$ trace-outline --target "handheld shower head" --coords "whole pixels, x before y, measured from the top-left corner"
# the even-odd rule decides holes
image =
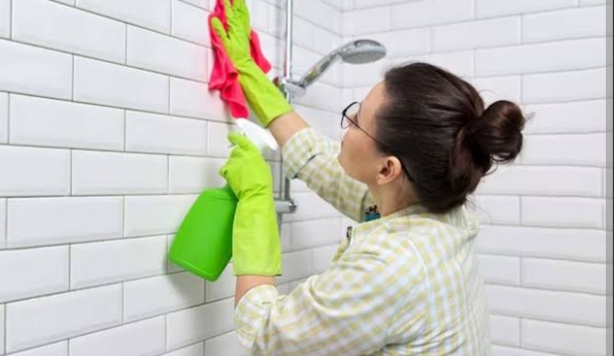
[[[339,47],[324,57],[310,68],[305,75],[297,81],[287,79],[287,78],[280,80],[276,79],[277,85],[283,90],[288,91],[297,96],[303,95],[307,87],[323,74],[338,60],[351,64],[363,64],[373,62],[385,57],[386,53],[386,49],[383,45],[376,41],[367,39],[358,39],[345,44]]]
[[[300,79],[298,84],[306,88],[319,77],[333,64],[338,60],[351,64],[363,64],[373,62],[383,58],[386,54],[386,48],[377,41],[365,39],[359,39],[347,43],[328,54],[308,70],[306,74]]]

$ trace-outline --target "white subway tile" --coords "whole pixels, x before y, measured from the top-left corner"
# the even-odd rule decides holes
[[[6,348],[9,353],[40,345],[65,339],[118,325],[122,322],[121,305],[121,285],[110,286],[62,294],[12,303],[6,306]]]
[[[166,236],[150,237],[71,245],[71,289],[82,288],[163,274],[165,270],[167,246]]]
[[[20,41],[69,52],[122,63],[125,61],[126,24],[53,2],[34,0],[21,0],[14,3],[13,8],[12,38]]]
[[[207,123],[201,120],[188,119],[138,112],[128,111],[126,114],[126,150],[134,152],[147,152],[173,154],[183,154],[206,155],[207,131]]]
[[[125,198],[125,236],[129,237],[159,234],[165,234],[174,233],[179,226],[185,215],[197,197],[193,195],[165,195],[161,196],[129,196]]]
[[[481,254],[478,255],[486,283],[509,285],[515,286],[520,284],[520,258],[518,257],[495,255],[489,255]]]
[[[605,167],[606,163],[606,135],[605,134],[592,134],[538,135],[531,135],[525,136],[522,158],[522,164],[539,164],[548,165],[552,164],[576,166],[592,166]]]
[[[476,13],[477,17],[493,17],[505,15],[527,13],[564,8],[576,7],[576,0],[542,0],[538,1],[526,0],[509,1],[505,0],[476,0]]]
[[[8,128],[9,118],[9,108],[8,93],[0,93],[0,144],[7,143],[8,139],[8,134],[9,126]]]
[[[67,5],[74,6],[76,0],[51,0],[59,3],[62,3]]]
[[[7,211],[6,206],[6,199],[0,199],[0,249],[1,249],[5,248],[6,244],[6,229],[7,225],[6,218],[7,213],[5,212]]]
[[[5,334],[6,336],[5,329],[5,324],[6,326],[5,317],[5,307],[4,305],[0,305],[0,355],[4,355],[5,347]]]
[[[229,263],[220,276],[215,282],[206,282],[206,302],[208,303],[219,300],[229,298],[234,296],[236,287],[236,277],[234,276],[232,263]]]
[[[481,96],[487,106],[498,100],[506,100],[519,103],[521,99],[521,76],[509,76],[507,77],[497,77],[475,78],[470,81]]]
[[[165,331],[166,325],[164,316],[135,323],[134,323],[84,336],[69,340],[69,351],[71,356],[133,356],[158,355],[165,351]]]
[[[144,279],[132,282],[124,283],[124,321],[132,321],[163,314],[173,311],[190,307],[204,303],[205,284],[203,279],[187,272]]]
[[[605,5],[610,5],[612,4],[612,0],[580,0],[580,5],[583,6]]]
[[[169,189],[171,194],[187,193],[190,194],[200,194],[205,188],[212,187],[222,187],[226,182],[219,173],[220,168],[224,165],[225,159],[205,158],[191,157],[171,156],[169,164]]]
[[[580,228],[603,228],[602,213],[605,206],[605,201],[595,199],[573,198],[548,197],[521,197],[522,210],[521,217],[523,225],[534,226]]]
[[[47,149],[35,148],[0,146],[0,165],[3,169],[0,179],[0,196],[33,196],[56,195],[68,195],[70,190],[70,154],[68,150]]]
[[[490,318],[491,338],[493,343],[512,346],[520,346],[520,318],[496,315],[491,315]]]
[[[307,91],[304,96],[297,98],[294,102],[298,104],[306,105],[334,112],[341,111],[342,107],[340,105],[342,97],[342,89],[325,83],[314,82],[310,87],[310,90]]]
[[[606,68],[595,69],[576,71],[553,73],[525,75],[522,80],[523,94],[523,103],[545,103],[586,100],[595,99],[602,99],[606,97]]]
[[[232,330],[234,323],[234,301],[232,297],[228,299],[208,304],[202,306],[184,310],[173,313],[167,315],[167,347],[171,350],[195,343]]]
[[[229,132],[236,131],[238,130],[234,125],[223,123],[209,123],[208,125],[207,150],[208,156],[221,157],[225,158],[230,156],[231,149],[231,144],[227,137]]]
[[[199,343],[180,349],[163,355],[164,356],[203,356],[205,351],[203,342],[199,342]]]
[[[282,256],[282,275],[278,279],[278,283],[283,283],[293,281],[311,276],[313,274],[313,270],[311,254],[311,250],[303,250],[294,252],[287,253]]]
[[[376,0],[378,1],[370,0],[353,0],[349,1],[345,1],[343,9],[348,10],[364,8],[387,5],[396,4],[407,2],[407,0]]]
[[[318,196],[313,192],[308,192],[304,193],[300,192],[293,195],[293,199],[297,206],[296,212],[285,216],[285,221],[289,222],[309,220],[330,218],[339,216],[339,213],[329,204]]]
[[[204,9],[212,9],[215,7],[212,5],[216,3],[213,1],[218,1],[216,0],[180,0],[182,1]],[[211,1],[211,5],[210,7],[210,3]]]
[[[264,1],[251,1],[248,6],[249,6],[250,24],[253,29],[259,32],[268,33],[272,32],[272,28],[275,24],[270,21],[271,16],[274,6]]]
[[[314,24],[305,20],[300,17],[295,17],[293,20],[293,44],[294,44],[314,49],[315,47],[315,32],[318,27]]]
[[[10,140],[12,144],[35,145],[92,149],[122,150],[124,145],[124,114],[123,110],[76,103],[17,95],[10,95],[10,114],[11,118],[10,131]]]
[[[389,6],[383,6],[357,10],[343,14],[344,30],[344,34],[347,36],[358,36],[387,31],[391,29],[392,24],[391,19],[395,17]]]
[[[590,262],[607,262],[607,253],[603,247],[606,243],[606,233],[602,230],[588,230],[576,229],[512,227],[500,226],[484,226],[478,238],[478,251],[486,253],[519,255],[535,257],[567,259],[578,260]]]
[[[554,354],[538,352],[514,347],[510,347],[493,344],[491,349],[494,356],[560,356]]]
[[[338,218],[331,218],[323,220],[315,220],[299,222],[295,222],[291,224],[291,229],[290,250],[300,250],[336,243],[339,238],[338,234],[340,222]]]
[[[424,56],[422,60],[447,70],[464,79],[467,79],[474,76],[474,54],[470,51],[461,51],[457,52],[435,53]]]
[[[490,309],[492,313],[528,318],[533,318],[557,322],[580,324],[589,326],[604,327],[606,323],[606,316],[604,312],[606,305],[606,297],[586,294],[530,289],[504,286],[486,285],[486,291]]]
[[[84,198],[70,197],[62,198],[42,198],[12,199],[8,201],[8,226],[7,247],[20,247],[80,242],[113,238],[118,238],[122,236],[123,204],[121,197],[88,197]]]
[[[560,71],[580,69],[601,67],[606,65],[606,41],[604,37],[594,39],[584,39],[552,42],[541,44],[530,44],[518,46],[478,50],[476,54],[476,60],[477,76],[521,74],[552,71]]]
[[[0,90],[67,99],[71,99],[73,86],[73,61],[71,55],[0,39]]]
[[[493,224],[516,225],[520,225],[520,198],[511,196],[497,196],[493,195],[489,196],[483,195],[478,195],[469,199],[472,201],[471,206],[483,224]]]
[[[168,183],[167,157],[147,154],[135,154],[113,153],[86,151],[73,151],[73,194],[79,195],[86,194],[138,194],[142,193],[153,194],[166,192]]]
[[[597,6],[599,7],[576,8],[557,11],[534,14],[530,14],[523,17],[523,26],[522,35],[524,43],[549,41],[560,40],[567,40],[575,38],[594,37],[606,36],[605,6]],[[573,26],[568,25],[573,22]]]
[[[534,195],[577,196],[597,197],[601,195],[601,172],[599,168],[583,167],[507,166],[501,166],[491,175],[484,177],[481,184],[478,188],[478,193],[491,195],[498,194],[515,195],[519,194]]]
[[[77,6],[85,9],[130,23],[165,33],[170,33],[171,11],[171,4],[170,0],[132,0],[129,2],[122,0],[77,0]]]
[[[318,0],[306,1],[298,1],[294,3],[294,15],[315,22],[317,21],[318,25],[326,29],[335,33],[341,33],[341,12],[333,7]]]
[[[10,356],[68,356],[68,341],[64,341],[53,344],[44,346],[13,354]]]
[[[323,273],[332,263],[333,258],[337,251],[339,246],[336,244],[331,245],[312,249],[312,253],[313,273]]]
[[[546,104],[526,105],[525,112],[535,112],[535,117],[526,124],[525,132],[530,133],[567,133],[602,132],[606,132],[606,119],[607,115],[606,110],[607,104],[607,100],[591,100],[587,101],[583,101],[563,103]],[[577,119],[582,116],[581,120]]]
[[[313,47],[315,51],[319,52],[324,55],[325,55],[338,48],[343,44],[343,39],[339,35],[319,27],[313,27],[314,43]],[[370,38],[374,38],[371,35]]]
[[[206,46],[211,47],[208,20],[209,12],[206,11],[178,0],[173,0],[172,7],[172,14],[173,18],[171,32],[172,36],[180,38]]]
[[[526,319],[522,321],[521,328],[522,332],[521,337],[523,347],[549,352],[553,352],[562,354],[595,355],[607,355],[606,351],[607,329],[547,322]]]
[[[9,38],[10,34],[11,26],[11,0],[0,0],[0,37]],[[3,350],[0,348],[0,352]]]
[[[229,122],[231,119],[222,100],[217,91],[209,91],[207,84],[175,78],[171,78],[170,85],[170,113],[172,114],[225,122]]]
[[[238,335],[234,331],[229,333],[218,336],[205,341],[205,352],[204,356],[208,356],[231,355],[236,355],[238,356],[247,354],[244,348],[240,347]]]
[[[544,259],[522,258],[522,280],[523,286],[545,289],[572,291],[601,294],[605,295],[608,291],[606,280],[608,273],[612,274],[612,265],[604,264],[578,262],[559,260]]]
[[[521,21],[520,17],[508,17],[497,19],[480,21],[468,22],[437,27],[432,28],[432,49],[435,51],[449,51],[473,49],[488,47],[501,46],[519,44],[521,40]]]
[[[79,57],[75,57],[75,75],[74,100],[119,107],[167,113],[169,108],[169,81],[167,76],[127,67]]]
[[[206,76],[207,70],[207,50],[205,47],[190,43],[154,32],[131,26],[128,26],[127,64],[132,66],[164,73],[199,81],[209,81]]]
[[[20,250],[15,251],[7,250],[0,252],[0,303],[60,292],[68,290],[69,259],[68,246]]]
[[[463,21],[473,18],[473,6],[471,0],[442,0],[438,1],[418,1],[392,6],[392,27],[395,28],[419,27]],[[372,18],[367,20],[373,21]]]
[[[369,34],[368,38],[379,42],[386,47],[387,53],[387,57],[401,57],[425,54],[429,52],[430,46],[430,34],[429,29],[413,29]]]

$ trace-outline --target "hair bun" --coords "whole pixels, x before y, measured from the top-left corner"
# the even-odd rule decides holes
[[[465,137],[470,146],[476,147],[473,152],[479,151],[487,154],[492,161],[499,163],[508,163],[513,161],[518,155],[522,149],[523,143],[523,137],[522,133],[526,120],[519,106],[509,101],[497,101],[489,106],[483,113],[480,118],[469,124]]]

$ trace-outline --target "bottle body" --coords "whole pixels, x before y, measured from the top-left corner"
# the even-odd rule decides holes
[[[234,217],[238,200],[229,186],[216,189],[210,189],[203,191],[191,207],[183,221],[176,235],[169,252],[169,259],[175,264],[189,271],[210,281],[217,280],[228,264],[232,256],[232,232]]]

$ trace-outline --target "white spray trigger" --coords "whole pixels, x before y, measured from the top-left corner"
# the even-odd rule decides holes
[[[239,118],[235,120],[237,125],[246,136],[262,153],[265,149],[269,149],[273,151],[277,151],[278,145],[276,141],[270,132],[245,118]]]

